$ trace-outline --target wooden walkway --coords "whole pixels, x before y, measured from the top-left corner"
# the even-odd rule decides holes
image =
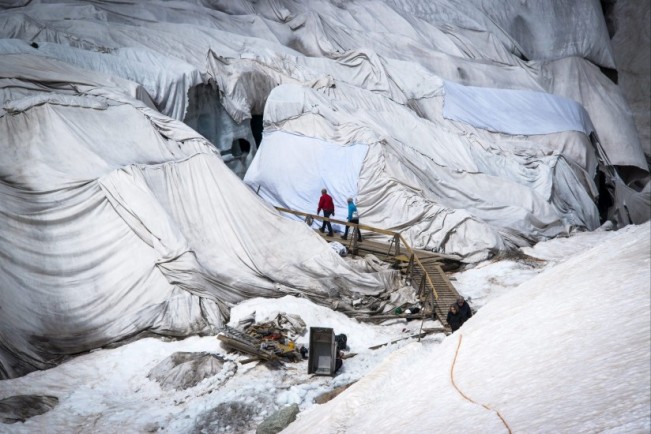
[[[435,294],[428,290],[428,294],[421,294],[422,303],[427,306],[427,310],[437,317],[442,324],[447,326],[447,313],[450,305],[457,301],[459,294],[450,281],[438,262],[423,262],[423,269],[419,268],[414,268],[411,276],[412,286],[419,285],[421,281],[426,280],[427,275],[435,288]]]
[[[405,245],[402,252],[396,255],[395,244],[392,240],[369,239],[368,237],[363,237],[363,242],[356,242],[356,255],[372,254],[384,262],[389,262],[398,267],[406,274],[406,280],[417,290],[417,294],[426,315],[439,320],[443,325],[447,326],[446,318],[449,306],[455,302],[459,294],[448,278],[442,267],[446,259],[441,255],[432,252],[410,248]],[[353,245],[352,238],[349,233],[348,239],[344,240],[337,234],[330,238],[327,234],[321,234],[323,238],[330,242],[337,241],[343,244],[350,250]]]
[[[407,252],[399,252],[396,256],[395,243],[392,239],[387,239],[364,237],[362,242],[353,243],[353,236],[349,233],[347,240],[342,240],[340,234],[335,233],[333,237],[330,237],[326,234],[318,233],[329,242],[337,241],[346,246],[354,255],[372,254],[376,256],[381,260],[386,261],[393,261],[395,257]]]
[[[330,219],[331,222],[350,227],[347,241],[343,240],[340,234],[335,233],[333,237],[316,231],[329,242],[336,241],[342,243],[355,255],[373,254],[380,260],[391,263],[402,271],[405,275],[407,282],[416,289],[425,316],[437,319],[445,326],[447,326],[446,316],[450,305],[455,302],[459,295],[442,268],[445,262],[449,260],[446,256],[427,251],[411,248],[398,233],[361,224],[357,225],[341,220]],[[277,207],[279,211],[317,220],[323,220],[322,216],[295,211]],[[355,238],[354,228],[363,229],[363,241],[358,242]],[[383,237],[369,237],[368,232],[385,236]]]

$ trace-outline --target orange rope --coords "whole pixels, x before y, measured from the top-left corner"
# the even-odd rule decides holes
[[[454,359],[451,367],[450,374],[451,381],[454,387],[463,398],[470,402],[481,406],[490,411],[494,411],[499,417],[506,428],[509,434],[512,434],[512,430],[504,418],[497,409],[495,410],[484,404],[480,404],[473,400],[461,391],[456,384],[454,380],[454,370],[455,366],[462,340],[462,336],[460,333],[458,344],[455,353]]]

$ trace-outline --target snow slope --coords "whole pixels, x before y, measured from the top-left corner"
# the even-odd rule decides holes
[[[529,254],[546,257],[533,272],[527,262],[516,260],[486,263],[456,276],[456,285],[464,295],[483,293],[482,306],[472,320],[453,336],[433,335],[418,343],[405,341],[373,351],[367,347],[418,332],[419,321],[379,327],[360,323],[309,301],[292,297],[271,300],[251,299],[233,308],[231,325],[255,311],[258,322],[275,316],[278,311],[299,314],[309,326],[333,327],[336,333],[347,333],[350,351],[359,355],[345,361],[342,371],[335,377],[308,377],[306,362],[287,365],[285,369],[272,370],[262,365],[234,363],[246,357],[227,354],[214,337],[194,337],[172,343],[148,338],[114,349],[99,350],[78,357],[52,369],[0,382],[0,399],[19,394],[55,395],[60,404],[48,413],[11,425],[0,425],[0,431],[10,433],[208,432],[251,433],[267,415],[287,404],[298,403],[303,413],[285,432],[331,433],[400,432],[429,433],[508,432],[505,423],[515,432],[574,432],[647,433],[651,427],[650,356],[650,223],[613,232],[590,232],[537,245]],[[151,369],[175,351],[207,351],[228,358],[222,372],[185,391],[163,391],[158,384],[145,378]],[[360,380],[328,404],[314,405],[315,396],[355,381]],[[464,398],[451,382],[452,365],[456,386],[476,404]],[[298,343],[307,343],[307,335]]]
[[[546,432],[648,432],[651,427],[649,408],[651,402],[650,381],[651,324],[649,320],[650,274],[650,225],[630,227],[603,243],[571,257],[565,262],[544,272],[488,304],[459,331],[434,348],[414,343],[395,353],[379,367],[330,403],[315,407],[287,429],[287,433],[312,432],[333,433],[406,432],[457,432]]]

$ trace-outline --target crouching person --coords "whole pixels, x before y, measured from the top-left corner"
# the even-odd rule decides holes
[[[456,302],[449,307],[449,310],[447,316],[447,322],[451,329],[453,333],[460,328],[464,321],[464,317],[459,310]]]

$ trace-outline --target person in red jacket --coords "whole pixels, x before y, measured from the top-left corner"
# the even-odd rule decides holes
[[[328,235],[332,237],[333,235],[333,230],[330,222],[328,218],[335,215],[335,209],[332,197],[327,194],[326,188],[321,190],[322,195],[321,196],[318,204],[317,215],[323,210],[323,214],[326,219],[323,222],[323,226],[319,229],[323,234],[327,226],[328,230]]]

